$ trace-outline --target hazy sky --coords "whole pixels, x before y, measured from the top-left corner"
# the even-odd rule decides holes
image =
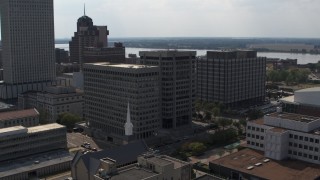
[[[54,0],[55,6],[55,26],[56,38],[70,38],[76,29],[76,22],[79,17],[83,15],[83,4],[86,3],[86,14],[93,19],[95,25],[107,25],[110,32],[110,37],[313,37],[320,38],[320,0]]]

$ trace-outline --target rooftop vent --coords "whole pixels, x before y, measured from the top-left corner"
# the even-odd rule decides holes
[[[269,159],[262,160],[264,161],[262,162],[266,163],[270,161]]]
[[[254,166],[249,166],[248,165],[247,170],[251,170],[254,169]]]
[[[256,163],[255,166],[261,166],[263,164],[261,163]]]

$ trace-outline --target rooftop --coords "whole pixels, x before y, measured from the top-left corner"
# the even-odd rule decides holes
[[[53,151],[45,153],[35,155],[26,157],[24,158],[17,159],[13,161],[1,162],[0,165],[0,171],[1,177],[9,176],[12,175],[24,172],[29,172],[45,167],[66,162],[71,161],[73,157],[67,151],[63,150],[59,150],[57,151]],[[35,161],[37,161],[40,163],[35,163]]]
[[[1,112],[0,115],[0,121],[15,119],[18,119],[28,117],[35,117],[39,115],[39,112],[35,109],[28,109],[26,110],[11,111],[5,112]]]
[[[148,66],[144,65],[130,64],[115,64],[107,62],[99,62],[95,63],[87,63],[85,64],[96,66],[114,67],[117,68],[126,68],[135,69],[148,68],[157,67],[155,66]]]
[[[282,128],[276,127],[269,129],[274,132],[279,132],[279,133],[287,131],[287,130]]]
[[[55,123],[51,123],[51,124],[42,125],[28,128],[28,133],[36,133],[44,131],[48,131],[54,129],[65,128],[65,126]]]
[[[5,128],[0,128],[0,137],[3,136],[11,135],[16,134],[25,133],[27,132],[27,128],[26,128],[22,126],[15,126],[11,127]]]
[[[290,120],[303,122],[305,123],[309,123],[320,119],[320,118],[316,117],[308,116],[299,114],[287,113],[283,112],[279,113],[277,112],[275,113],[269,114],[269,116],[273,117],[277,117],[282,119],[286,119]]]
[[[152,172],[152,171],[141,168],[134,167],[129,169],[124,169],[123,171],[119,171],[118,174],[111,177],[110,180],[123,180],[127,179],[134,180],[139,180],[154,176],[155,175],[157,175],[157,173]]]
[[[245,149],[238,152],[232,154],[210,162],[211,163],[232,169],[259,177],[267,179],[279,179],[283,180],[294,179],[315,179],[319,178],[320,174],[320,166],[313,164],[300,161],[296,160],[288,160],[278,161],[267,159],[264,156],[263,152],[249,149]]]

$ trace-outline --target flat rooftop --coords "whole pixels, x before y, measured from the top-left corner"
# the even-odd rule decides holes
[[[54,129],[66,128],[65,127],[65,126],[55,123],[53,123],[49,124],[43,125],[31,127],[28,128],[28,133],[36,133],[44,131],[48,131]]]
[[[128,179],[133,180],[139,180],[154,176],[155,175],[157,175],[157,173],[152,172],[152,171],[141,168],[133,167],[129,169],[120,170],[117,175],[112,176],[110,179],[111,180],[124,180]]]
[[[132,64],[115,64],[107,62],[98,62],[96,63],[87,63],[85,64],[96,66],[112,67],[119,68],[137,69],[150,68],[156,68],[157,66],[142,65]]]
[[[313,122],[313,121],[320,120],[320,118],[318,117],[314,117],[305,115],[289,113],[282,112],[280,113],[276,112],[276,113],[269,114],[269,116],[274,117],[296,121],[298,121],[306,123]]]
[[[26,128],[22,126],[12,126],[14,127],[0,128],[0,137],[3,136],[16,134],[25,133],[27,132],[27,128]]]
[[[17,159],[13,161],[9,161],[1,162],[0,165],[0,176],[3,177],[9,176],[20,173],[33,171],[42,168],[66,162],[70,162],[73,158],[74,157],[68,153],[70,152],[63,150],[56,150],[58,151],[53,151],[45,153],[35,155],[26,157],[24,158]],[[36,164],[35,161],[39,161]]]
[[[0,112],[0,121],[15,119],[18,119],[28,117],[35,117],[39,115],[39,112],[35,109],[29,109],[25,110],[10,111],[6,112]]]
[[[263,178],[268,179],[279,179],[283,180],[296,179],[315,179],[320,177],[320,166],[315,164],[308,163],[296,160],[289,160],[277,161],[269,159],[269,162],[264,162],[267,158],[265,158],[263,152],[250,149],[248,148],[232,154],[210,162],[211,163],[218,165],[241,172]],[[250,167],[250,166],[254,168],[250,170],[246,168]],[[261,163],[262,165],[256,166],[257,163]]]

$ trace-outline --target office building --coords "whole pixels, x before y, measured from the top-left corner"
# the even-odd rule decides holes
[[[2,50],[0,45],[0,69],[4,68],[1,66],[3,66],[2,63]],[[2,79],[0,79],[0,80],[4,80]]]
[[[60,114],[65,113],[69,113],[80,116],[82,119],[84,110],[84,92],[71,87],[55,86],[47,86],[44,91],[40,92],[27,92],[19,95],[18,100],[18,105],[19,109],[37,108],[38,111],[46,114],[46,120],[49,122],[56,122]]]
[[[304,115],[320,117],[320,88],[318,87],[314,87],[316,88],[311,88],[303,89],[295,91],[293,96],[290,96],[280,99],[280,101],[283,105],[283,111],[291,113],[304,114]]]
[[[196,93],[196,82],[195,61],[196,51],[179,51],[169,50],[167,51],[143,51],[139,52],[141,64],[155,66],[159,66],[161,75],[161,95],[162,127],[168,129],[175,129],[181,127],[185,127],[191,125],[192,117],[193,112]]]
[[[315,164],[303,162],[301,161],[290,159],[279,161],[274,160],[266,158],[263,152],[246,148],[242,150],[223,157],[209,162],[210,172],[217,176],[222,177],[225,179],[237,179],[235,180],[244,179],[274,179],[285,180],[306,179],[315,180],[320,178],[320,166]]]
[[[262,57],[257,57],[257,51],[251,51],[235,50],[233,51],[208,51],[206,57],[199,58],[197,62],[197,96],[200,100],[208,102],[219,102],[224,104],[229,107],[244,107],[256,104],[265,101],[265,87],[266,65],[266,58]]]
[[[85,47],[83,50],[83,63],[92,63],[101,62],[120,63],[125,63],[125,47],[123,47],[121,43],[120,44],[116,44],[118,45],[114,47]]]
[[[83,63],[83,49],[86,47],[108,47],[108,38],[109,32],[107,28],[107,26],[97,26],[93,25],[93,21],[90,17],[86,16],[85,12],[84,11],[84,15],[78,19],[77,24],[77,32],[74,33],[74,35],[69,43],[70,57],[70,62],[78,62],[81,66]]]
[[[271,114],[265,115],[263,119],[259,119],[254,121],[247,122],[247,146],[253,149],[263,151],[266,157],[277,160],[290,159],[295,159],[312,163],[316,164],[320,164],[320,118],[296,114],[287,113],[281,112],[281,108],[278,108],[278,112]]]
[[[8,0],[0,0],[0,6],[1,18],[2,54],[4,74],[4,83],[1,84],[0,91],[0,98],[7,99],[16,98],[19,93],[31,90],[41,90],[49,83],[55,80],[56,72],[55,74],[54,31],[53,0],[43,0],[39,1],[31,0],[16,1]]]
[[[159,97],[160,99],[159,74],[159,67],[151,66],[127,64],[112,64],[105,62],[99,63],[84,64],[84,81],[85,103],[85,116],[91,127],[95,129],[99,129],[109,141],[119,144],[129,141],[128,137],[125,134],[125,130],[124,126],[127,120],[127,114],[130,110],[130,115],[133,126],[133,139],[142,139],[154,136],[155,132],[160,128],[161,124],[159,116],[160,116]],[[130,107],[128,111],[128,106]]]
[[[4,112],[0,112],[0,128],[5,128],[9,127],[18,126],[20,125],[26,127],[30,127],[39,125],[39,112],[35,109],[28,109],[24,110],[20,110]]]
[[[57,48],[55,48],[55,62],[59,64],[62,63],[67,63],[71,62],[69,60],[69,52],[63,49]]]
[[[66,127],[55,123],[52,124],[50,124],[32,127],[27,128],[22,126],[17,126],[6,128],[0,129],[0,137],[1,141],[0,146],[1,151],[0,152],[0,162],[12,159],[14,159],[26,156],[58,149],[67,149],[66,131]]]

